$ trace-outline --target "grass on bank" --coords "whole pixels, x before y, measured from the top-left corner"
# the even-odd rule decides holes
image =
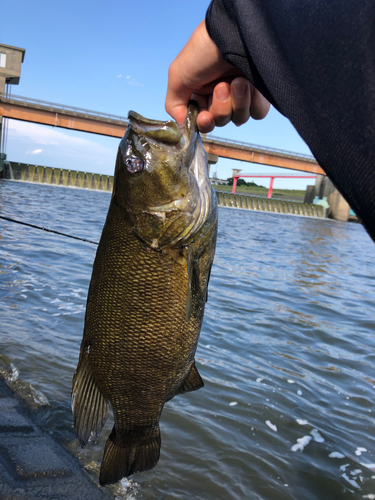
[[[236,194],[240,194],[255,195],[260,196],[267,197],[268,192],[268,188],[260,186],[240,186],[236,188]],[[304,198],[305,194],[305,190],[279,189],[273,189],[272,197],[293,198]],[[218,191],[228,192],[232,193],[232,186],[226,185],[213,185],[214,189]]]

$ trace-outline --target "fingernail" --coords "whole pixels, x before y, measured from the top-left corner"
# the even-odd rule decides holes
[[[244,98],[248,90],[248,86],[246,83],[242,83],[238,82],[240,83],[233,83],[232,88],[233,86],[233,93],[236,98]]]
[[[223,85],[224,86],[221,86],[217,87],[215,92],[218,99],[222,101],[226,101],[229,98],[230,94],[228,87]]]

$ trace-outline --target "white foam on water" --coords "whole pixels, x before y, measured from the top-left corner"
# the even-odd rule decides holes
[[[256,379],[256,382],[259,383],[263,381],[264,379],[260,377]]]
[[[16,381],[19,377],[19,372],[17,368],[15,367],[13,363],[11,363],[11,371],[7,377],[7,380],[11,382]]]
[[[307,435],[297,439],[297,444],[296,444],[291,447],[291,451],[295,452],[296,451],[301,451],[301,453],[304,449],[310,442],[312,438],[312,436]]]
[[[356,451],[355,452],[356,455],[359,456],[363,453],[361,452],[367,452],[367,449],[363,447],[357,447]]]
[[[48,400],[42,392],[34,388],[31,384],[24,382],[20,379],[19,372],[16,366],[11,362],[7,364],[0,363],[0,373],[4,378],[8,386],[15,392],[17,396],[25,400],[29,403],[33,402],[39,406],[44,406],[49,404]]]
[[[365,498],[371,500],[375,500],[375,494],[370,494],[366,495],[362,495],[364,496],[361,498]]]
[[[371,464],[362,463],[361,461],[361,465],[373,471],[375,471],[375,463],[369,463]]]
[[[293,381],[295,380],[289,379],[286,381],[290,384],[294,384],[297,382]]]
[[[346,472],[346,468],[350,466],[350,464],[345,464],[340,466],[340,470],[344,472],[345,470]]]
[[[303,394],[301,390],[298,390],[297,393],[297,395],[301,396]]]
[[[266,425],[272,430],[275,432],[277,432],[277,426],[273,424],[268,420],[264,422],[266,423]]]
[[[296,419],[297,423],[300,425],[307,425],[310,423],[306,420],[302,419]]]
[[[347,482],[353,486],[358,489],[360,489],[360,487],[358,483],[353,479],[350,479],[347,475],[346,473],[343,473],[341,477],[343,477]]]
[[[352,471],[350,471],[350,473],[351,475],[356,476],[362,473],[362,470],[360,469],[356,469]]]
[[[135,499],[138,492],[139,484],[130,480],[126,479],[128,478],[124,478],[114,486],[110,486],[110,490],[111,489],[115,496],[115,500],[131,500]]]
[[[237,402],[233,401],[235,402],[231,402],[230,401],[229,406],[235,406],[239,403]]]
[[[35,403],[42,406],[45,406],[49,405],[48,399],[45,396],[42,392],[36,389],[30,385],[31,393]]]
[[[345,455],[341,454],[343,453],[337,452],[333,452],[328,455],[330,459],[331,458],[336,458],[341,459],[345,458]]]
[[[320,443],[325,441],[323,437],[322,437],[317,429],[314,429],[310,431],[311,436],[312,435],[315,442],[320,442]]]

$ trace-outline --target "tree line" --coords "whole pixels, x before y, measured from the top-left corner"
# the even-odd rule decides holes
[[[241,186],[258,187],[264,187],[259,185],[252,181],[246,182],[243,178],[239,178],[237,181],[237,186]],[[232,186],[233,184],[233,178],[231,177],[232,178],[227,178],[228,184]]]

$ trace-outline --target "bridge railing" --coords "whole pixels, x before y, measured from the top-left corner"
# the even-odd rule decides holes
[[[126,125],[128,124],[128,120],[122,116],[90,110],[82,108],[59,104],[37,99],[30,98],[16,95],[5,95],[0,92],[0,100],[4,102],[20,104],[27,106],[35,107],[61,113],[80,115],[86,117],[101,120],[106,120]],[[275,154],[290,158],[302,160],[313,163],[317,163],[312,155],[299,153],[250,143],[233,139],[222,138],[211,134],[201,134],[203,141],[229,146],[236,146],[243,149],[252,150],[257,152]]]
[[[286,150],[264,146],[237,140],[218,137],[211,134],[201,134],[203,141],[210,141],[221,144],[230,146],[231,145],[242,146],[245,150],[250,148],[255,151],[264,152],[274,153],[288,157],[295,158],[299,158],[316,163],[315,158],[310,154],[298,153]]]
[[[122,116],[90,110],[82,108],[59,104],[37,99],[30,98],[16,95],[6,96],[0,92],[0,100],[4,102],[20,104],[24,106],[30,106],[44,109],[48,109],[51,111],[57,111],[63,113],[82,115],[89,118],[105,119],[122,123],[123,124],[128,125],[128,120]]]

